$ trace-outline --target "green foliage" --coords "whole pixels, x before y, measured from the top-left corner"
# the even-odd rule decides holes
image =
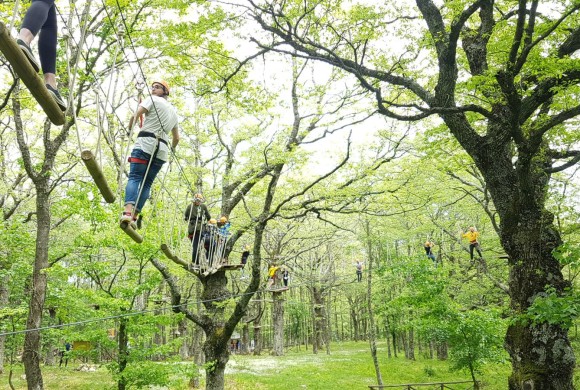
[[[480,374],[484,364],[505,362],[506,354],[503,348],[503,336],[507,324],[501,319],[496,311],[490,310],[470,310],[472,311],[459,312],[452,316],[448,322],[441,325],[449,330],[450,359],[453,364],[451,368],[455,370],[469,370]]]
[[[431,366],[425,366],[424,371],[425,374],[429,377],[431,377],[435,376],[436,372]]]
[[[171,376],[177,372],[172,364],[161,364],[150,361],[141,361],[137,362],[130,362],[122,373],[115,376],[116,380],[120,376],[124,377],[125,382],[129,388],[141,388],[149,386],[167,386],[171,384]]]
[[[548,288],[544,295],[536,297],[533,303],[528,309],[526,314],[522,316],[522,320],[529,320],[535,324],[540,324],[546,322],[554,325],[558,325],[568,329],[573,326],[574,322],[578,317],[580,310],[580,295],[577,293],[562,295],[558,294],[554,288]]]

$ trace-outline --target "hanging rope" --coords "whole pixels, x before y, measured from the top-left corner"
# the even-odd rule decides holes
[[[68,110],[72,113],[74,121],[79,149],[79,153],[82,152],[82,144],[77,122],[76,111],[72,106],[73,100],[73,93],[78,71],[78,66],[81,55],[80,53],[84,44],[88,27],[88,23],[87,19],[89,14],[90,6],[90,2],[86,1],[81,22],[81,36],[80,41],[76,49],[74,64],[74,67],[71,71],[70,63],[69,50],[71,50],[70,39],[73,36],[67,26],[64,27],[64,31],[68,34],[65,35],[66,39],[66,47],[65,51],[67,56],[67,69],[69,84]],[[72,19],[73,14],[71,11],[70,18]]]
[[[142,85],[140,89],[140,84],[136,84],[137,92],[137,98],[136,96],[137,103],[137,107],[133,115],[133,126],[130,127],[127,134],[128,138],[127,146],[121,154],[121,164],[125,163],[129,155],[131,147],[131,141],[133,133],[133,129],[135,125],[136,121],[138,108],[140,103],[139,104],[143,92]],[[118,177],[118,184],[119,198],[122,206],[124,206],[124,201],[121,196],[121,192],[123,187],[123,182],[122,169],[120,169]]]
[[[96,145],[95,150],[95,157],[98,153],[99,158],[100,166],[102,166],[102,161],[101,140],[103,132],[103,121],[101,113],[101,107],[100,96],[97,88],[94,87],[97,118],[98,136]]]
[[[7,27],[7,30],[10,31],[14,25],[16,20],[16,18],[19,12],[19,0],[15,0],[15,3],[13,11],[12,18],[10,23]]]

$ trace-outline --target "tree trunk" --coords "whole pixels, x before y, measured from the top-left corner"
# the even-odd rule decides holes
[[[404,352],[405,358],[409,359],[409,353],[408,342],[406,332],[407,331],[403,330],[400,333],[400,338],[402,346]]]
[[[510,305],[514,316],[525,314],[536,298],[545,295],[546,288],[552,288],[558,296],[564,294],[570,283],[564,279],[559,261],[551,254],[562,242],[559,234],[553,225],[553,215],[544,208],[550,176],[543,170],[552,164],[547,152],[530,156],[522,150],[516,163],[512,163],[511,144],[503,148],[483,149],[481,153],[473,153],[474,160],[484,177],[497,209],[500,221],[499,233],[503,248],[509,256],[510,271],[509,278]],[[509,381],[509,390],[539,389],[554,390],[572,390],[575,359],[568,337],[568,331],[557,324],[542,323],[536,324],[511,321],[506,334],[505,346],[511,358],[512,372]]]
[[[182,343],[179,349],[179,354],[181,359],[186,361],[189,357],[188,341],[187,332],[187,323],[188,323],[186,319],[183,319],[183,320],[179,322],[178,327],[179,334],[182,340]]]
[[[207,338],[203,348],[206,359],[206,390],[223,390],[225,383],[224,378],[225,372],[225,368],[229,359],[228,343],[224,342],[221,338],[209,336],[206,331]]]
[[[367,251],[369,260],[369,264],[367,276],[367,289],[366,293],[369,319],[369,327],[370,331],[368,336],[370,347],[371,355],[373,362],[378,385],[382,387],[383,383],[382,376],[377,355],[377,345],[376,340],[377,336],[375,330],[376,330],[372,302],[372,281],[373,259],[373,251],[372,242],[370,236],[371,232],[370,228],[370,224],[367,219],[365,227],[367,238]]]
[[[408,340],[408,359],[413,360],[415,360],[415,351],[414,332],[413,327],[410,327],[409,331]]]
[[[7,307],[9,300],[9,291],[8,284],[9,276],[5,275],[0,283],[0,307]],[[5,352],[5,348],[6,336],[0,336],[0,374],[4,373]],[[4,325],[4,321],[0,321],[0,332],[4,332],[6,329]]]
[[[36,330],[41,327],[44,306],[46,295],[47,278],[45,270],[48,268],[48,253],[51,218],[48,189],[48,184],[45,179],[36,183],[36,202],[37,220],[36,249],[32,279],[32,285],[27,322],[27,329],[32,330],[26,333],[24,341],[23,363],[25,370],[27,385],[29,390],[43,390],[43,380],[40,365],[40,350],[41,344],[40,331]]]
[[[119,351],[118,358],[118,371],[119,375],[118,386],[118,390],[126,390],[126,380],[124,376],[124,371],[127,365],[128,361],[128,356],[129,352],[128,343],[129,342],[128,338],[127,321],[128,321],[126,317],[121,317],[120,320],[118,336],[118,347]]]
[[[448,356],[447,344],[446,342],[442,342],[437,344],[437,359],[440,360],[447,360]]]
[[[254,323],[254,338],[253,336],[254,344],[254,348],[253,355],[258,356],[261,354],[262,348],[262,340],[261,323],[261,319],[257,319]]]
[[[54,353],[56,349],[55,348],[52,341],[48,341],[45,346],[46,356],[45,361],[45,365],[50,366],[56,365],[55,364],[55,353]],[[49,321],[48,325],[55,325],[56,323],[56,310],[53,308],[49,308]]]
[[[325,298],[321,289],[314,287],[312,290],[313,307],[314,317],[314,330],[313,349],[313,353],[317,354],[319,350],[323,348],[324,344],[324,335],[326,332],[326,323],[325,302]]]
[[[242,336],[242,342],[240,354],[247,355],[250,353],[250,339],[249,324],[245,322],[242,328],[242,333],[241,338]]]
[[[352,328],[354,341],[359,341],[363,338],[361,337],[360,322],[359,317],[357,311],[355,307],[355,302],[350,302],[350,315],[352,324]]]
[[[272,356],[284,356],[284,300],[282,296],[283,292],[273,292],[272,324],[273,324],[273,343]]]
[[[193,337],[192,343],[193,347],[192,355],[193,355],[194,364],[197,368],[196,372],[190,380],[190,387],[194,388],[198,388],[200,385],[200,378],[199,371],[200,373],[200,368],[205,362],[205,356],[203,352],[203,341],[204,333],[202,329],[198,326],[194,326]]]
[[[392,339],[394,357],[396,358],[397,356],[397,352],[398,348],[396,338],[396,333],[394,329],[392,329],[391,332],[391,341]]]
[[[328,299],[327,300],[326,315],[326,319],[324,337],[324,342],[326,347],[326,351],[327,355],[331,355],[331,349],[330,349],[332,337],[332,332],[331,313],[330,303]]]
[[[505,345],[511,357],[513,372],[509,379],[509,390],[527,389],[568,390],[573,389],[572,378],[575,359],[568,337],[568,331],[555,324],[524,324],[513,320],[508,327]],[[563,278],[559,262],[550,254],[560,243],[560,236],[551,224],[551,216],[546,214],[544,221],[536,221],[532,218],[524,221],[517,227],[511,225],[505,228],[506,234],[502,235],[503,246],[510,257],[510,286],[512,310],[516,313],[525,313],[534,298],[544,292],[546,287],[553,286],[558,293],[562,293],[569,285]]]

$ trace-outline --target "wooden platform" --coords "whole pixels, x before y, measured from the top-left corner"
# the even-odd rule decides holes
[[[3,23],[0,21],[0,50],[11,65],[16,73],[28,88],[30,92],[40,105],[52,123],[59,126],[65,124],[65,115],[47,89],[43,80],[34,69],[25,55]]]
[[[224,264],[217,268],[219,269],[223,269],[227,271],[233,270],[237,270],[243,268],[244,265],[242,264]]]
[[[277,288],[270,288],[266,291],[273,292],[281,292],[285,291],[289,289],[289,287],[285,286]]]

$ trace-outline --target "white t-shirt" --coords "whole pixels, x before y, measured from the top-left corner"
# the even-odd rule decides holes
[[[178,117],[175,107],[164,98],[156,96],[150,96],[143,100],[140,105],[148,111],[145,115],[143,126],[140,130],[158,135],[160,139],[167,141],[167,145],[160,141],[159,149],[156,158],[167,161],[168,157],[168,145],[172,145],[168,135],[172,129],[178,125]],[[140,149],[146,153],[153,154],[157,143],[157,139],[153,137],[138,137],[135,143],[134,149]]]

